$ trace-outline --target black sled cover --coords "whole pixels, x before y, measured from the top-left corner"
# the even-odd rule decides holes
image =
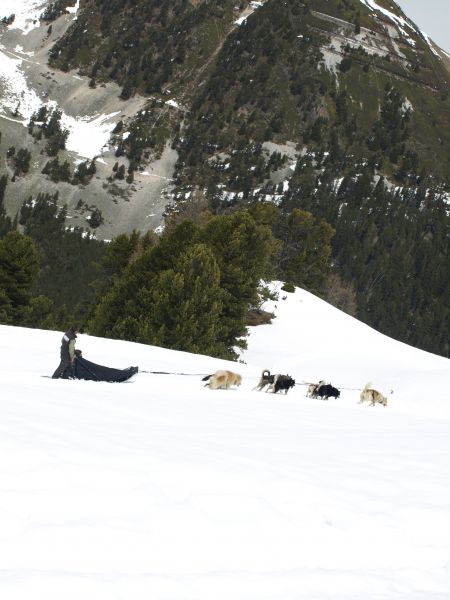
[[[77,356],[74,361],[74,378],[79,379],[108,382],[125,382],[138,372],[138,367],[131,367],[124,369],[111,368],[93,363],[80,356]]]

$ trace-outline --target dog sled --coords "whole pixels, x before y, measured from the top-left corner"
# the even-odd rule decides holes
[[[73,377],[77,379],[107,382],[124,382],[128,380],[140,370],[136,365],[125,369],[120,369],[112,368],[97,364],[87,360],[80,355],[77,355],[74,360],[73,369]]]

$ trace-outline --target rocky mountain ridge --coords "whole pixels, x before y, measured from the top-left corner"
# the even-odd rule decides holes
[[[383,101],[382,90],[388,80],[399,87],[415,122],[413,146],[425,168],[440,180],[447,180],[448,86],[444,57],[393,2],[369,1],[253,2],[93,2],[73,2],[34,2],[43,12],[56,5],[55,19],[32,23],[34,28],[15,28],[14,22],[2,24],[1,41],[3,72],[2,147],[27,147],[32,155],[29,170],[9,185],[5,203],[11,215],[24,197],[36,190],[59,190],[62,202],[68,203],[73,224],[88,225],[92,207],[99,208],[104,219],[96,234],[106,238],[123,230],[156,228],[160,225],[165,204],[172,199],[185,197],[191,190],[195,172],[203,163],[218,163],[221,170],[242,142],[237,131],[250,118],[257,124],[246,137],[273,150],[264,152],[266,165],[275,148],[296,147],[295,159],[318,146],[303,134],[325,119],[332,130],[335,110],[327,91],[348,89],[347,109],[355,118],[354,128],[369,130],[369,120],[375,120]],[[75,186],[63,181],[53,182],[41,173],[48,159],[38,142],[29,137],[24,126],[42,103],[63,109],[63,125],[71,130],[66,147],[59,156],[75,167],[76,163],[96,156],[96,174],[86,186]],[[275,30],[265,33],[266,49],[257,44],[253,59],[245,47],[247,64],[242,63],[239,47],[275,15]],[[200,128],[204,132],[198,164],[190,151],[189,158],[193,168],[183,165],[187,133]],[[204,126],[206,107],[231,126],[221,127],[225,143]],[[287,52],[279,42],[285,38],[292,63],[300,59],[311,64],[308,70],[284,64],[282,56],[268,57],[271,52]],[[215,105],[210,90],[217,83],[225,99],[229,95],[235,107],[225,112],[223,104]],[[252,98],[255,80],[263,75],[267,62],[270,74],[255,104]],[[250,183],[254,190],[283,176],[270,170],[270,174]],[[219,179],[225,198],[244,192]],[[19,89],[6,84],[6,70],[13,73]],[[312,97],[321,86],[327,88],[318,102]],[[151,60],[142,54],[146,45],[154,52]],[[12,168],[4,162],[3,171],[13,177]],[[376,96],[371,88],[374,78],[378,79]],[[393,170],[387,167],[384,174],[391,179]],[[193,187],[209,185],[200,179]],[[364,85],[371,91],[369,97],[364,96]],[[225,71],[228,79],[219,81]],[[220,152],[208,152],[207,146]]]

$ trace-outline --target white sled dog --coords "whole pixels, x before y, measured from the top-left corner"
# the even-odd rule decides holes
[[[368,402],[371,406],[375,406],[376,403],[380,403],[384,406],[387,406],[387,398],[380,392],[374,389],[369,388],[372,384],[370,382],[365,385],[364,389],[360,392],[360,399],[359,403]]]
[[[213,374],[202,378],[202,381],[207,381],[204,387],[209,386],[210,389],[229,389],[232,385],[240,386],[242,382],[242,378],[241,375],[228,370],[218,370]]]

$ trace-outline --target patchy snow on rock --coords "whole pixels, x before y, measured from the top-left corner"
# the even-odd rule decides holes
[[[287,141],[283,144],[277,143],[270,141],[266,141],[262,143],[263,150],[269,155],[274,152],[278,152],[283,155],[286,155],[290,160],[295,160],[298,154],[296,147],[296,143],[292,141]]]
[[[29,89],[23,72],[21,68],[22,63],[22,59],[11,56],[4,52],[4,47],[0,45],[0,79],[3,96],[0,96],[0,116],[13,117],[20,121],[24,120],[24,125],[26,125],[32,113],[36,111],[43,103],[34,90]]]
[[[40,25],[39,17],[47,6],[48,2],[44,0],[0,0],[0,18],[7,18],[13,15],[15,16],[12,24],[7,27],[10,29],[18,29],[27,34],[33,29]]]
[[[324,66],[329,72],[336,76],[337,74],[338,66],[342,60],[342,56],[332,47],[321,47],[320,50],[322,54],[322,61],[318,64]],[[336,78],[336,83],[338,87],[338,78]]]
[[[62,126],[69,130],[69,135],[66,144],[66,149],[72,151],[80,156],[91,159],[101,152],[104,147],[107,146],[112,129],[115,127],[116,123],[110,120],[120,112],[115,112],[108,115],[99,115],[92,117],[72,117],[63,113],[61,120]]]
[[[338,74],[338,67],[342,60],[345,54],[345,49],[348,45],[354,49],[362,47],[367,54],[383,57],[389,54],[389,49],[383,39],[364,30],[354,38],[341,35],[336,35],[330,34],[330,41],[328,45],[320,48],[322,55],[322,59],[319,65],[323,66],[336,77]],[[339,84],[337,76],[336,78],[336,84]],[[400,51],[397,52],[402,56]]]
[[[75,16],[79,9],[80,0],[76,0],[75,5],[72,7],[67,7],[66,10],[68,13],[75,14]]]
[[[427,33],[425,33],[422,29],[420,32],[422,36],[426,42],[433,54],[440,58],[440,56],[439,54],[434,47],[432,42],[430,38]],[[447,56],[449,56],[446,52]]]
[[[14,15],[14,19],[12,23],[8,25],[8,29],[21,31],[25,36],[33,30],[41,25],[40,17],[49,4],[49,0],[0,0],[0,19],[8,18]],[[73,15],[75,19],[79,8],[80,0],[73,0],[74,5],[66,7],[66,12]]]
[[[406,60],[406,56],[401,50],[397,42],[401,40],[405,39],[405,36],[399,31],[395,25],[384,24],[389,35],[390,41],[397,55]]]
[[[359,0],[364,4],[372,11],[378,11],[402,27],[407,26],[411,28],[411,25],[403,18],[397,15],[386,9],[378,4],[373,0]]]
[[[402,114],[404,114],[408,112],[413,112],[413,106],[411,102],[408,98],[405,97],[401,108]]]
[[[179,104],[175,101],[176,100],[171,99],[167,101],[166,100],[166,105],[168,105],[175,108],[180,108]]]
[[[21,123],[26,127],[33,113],[45,104],[50,108],[58,108],[55,102],[44,103],[34,90],[29,87],[22,67],[22,59],[8,55],[0,45],[0,80],[3,94],[0,98],[0,117],[14,120]],[[63,112],[61,119],[62,125],[69,130],[69,136],[66,145],[67,149],[73,151],[84,158],[92,158],[100,152],[109,139],[111,132],[117,123],[110,119],[118,115],[118,111],[108,115],[70,116]]]
[[[0,96],[0,117],[19,122],[26,127],[32,115],[44,104],[53,109],[57,108],[57,104],[53,102],[44,102],[28,84],[23,68],[23,59],[7,51],[4,46],[0,45],[0,81],[2,92]],[[118,112],[105,115],[69,116],[63,112],[61,119],[62,125],[69,130],[69,136],[66,144],[66,148],[85,158],[92,158],[99,153],[108,141],[111,133],[116,124],[112,119]]]
[[[34,56],[34,52],[32,51],[25,51],[22,46],[18,45],[14,48],[14,52],[22,55],[30,57]]]
[[[401,31],[406,42],[415,47],[415,42],[408,34],[405,30],[405,26],[417,33],[417,30],[412,22],[406,20],[402,17],[390,11],[383,7],[378,4],[373,0],[359,0],[372,11],[377,11],[381,13],[395,23],[399,29]]]
[[[258,8],[264,5],[264,4],[266,0],[262,0],[264,1],[253,1],[244,9],[239,18],[235,21],[235,25],[239,26],[246,22],[247,18]]]
[[[188,112],[188,109],[184,106],[183,106],[178,102],[174,99],[170,99],[165,102],[166,105],[176,109],[184,112]]]
[[[333,185],[332,183],[333,191],[336,194],[339,190],[342,183],[344,179],[344,177],[340,177],[333,180]]]

